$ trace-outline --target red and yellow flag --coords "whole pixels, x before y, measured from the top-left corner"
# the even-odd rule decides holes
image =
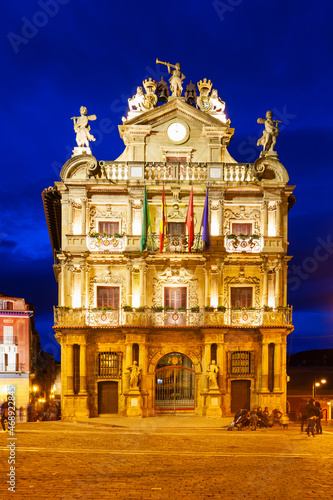
[[[185,225],[187,227],[188,233],[188,252],[190,253],[193,245],[194,237],[194,219],[193,198],[193,187],[192,185],[188,208]]]
[[[165,198],[164,183],[163,185],[162,197],[161,208],[161,219],[160,223],[159,242],[159,252],[161,253],[163,252],[164,240],[164,228],[167,224],[166,219],[166,207]]]

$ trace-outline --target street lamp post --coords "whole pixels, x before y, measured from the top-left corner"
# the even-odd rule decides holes
[[[315,400],[316,391],[316,387],[320,387],[321,385],[326,383],[326,379],[322,379],[320,380],[322,381],[318,382],[315,380],[314,380],[312,388],[312,396]]]

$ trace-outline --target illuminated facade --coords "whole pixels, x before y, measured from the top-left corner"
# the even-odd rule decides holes
[[[118,159],[98,161],[87,147],[77,147],[60,172],[61,181],[42,193],[55,259],[54,268],[59,290],[58,305],[55,309],[55,330],[62,354],[62,415],[65,419],[106,414],[134,416],[151,416],[165,412],[190,412],[206,416],[230,415],[242,407],[286,407],[286,337],[293,330],[291,310],[287,305],[287,234],[288,212],[294,201],[287,172],[273,150],[263,151],[254,164],[238,164],[230,155],[227,148],[234,132],[224,113],[224,104],[206,79],[198,83],[200,95],[189,84],[183,97],[173,94],[181,92],[174,84],[172,96],[165,82],[144,81],[144,87],[129,102],[130,112],[119,129],[126,148]],[[192,186],[194,213],[194,241],[190,253],[184,227]],[[205,251],[200,230],[208,182],[210,247]],[[146,247],[141,251],[144,186],[146,186],[152,233],[148,232]],[[166,224],[162,252],[158,249],[163,185],[165,192]]]
[[[14,385],[16,389],[15,391],[16,405],[19,409],[22,405],[25,409],[29,402],[30,394],[30,378],[34,376],[36,356],[36,348],[39,337],[33,326],[32,320],[33,312],[23,298],[10,297],[0,293],[0,402],[5,401],[7,396],[7,386]]]

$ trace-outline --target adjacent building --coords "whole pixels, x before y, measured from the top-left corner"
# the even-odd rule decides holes
[[[260,142],[264,149],[253,164],[238,163],[227,151],[234,132],[225,114],[225,105],[208,79],[186,86],[184,98],[179,64],[171,74],[170,83],[145,80],[129,103],[129,112],[118,129],[126,147],[119,158],[96,159],[91,153],[89,142],[92,138],[88,121],[97,118],[82,107],[80,116],[74,120],[78,146],[62,168],[60,181],[42,193],[55,261],[54,269],[59,291],[54,316],[56,337],[61,346],[62,417],[66,419],[107,414],[147,417],[162,413],[186,412],[206,416],[230,415],[242,407],[268,406],[272,410],[277,405],[286,410],[286,338],[292,330],[292,312],[287,301],[288,234],[288,212],[295,201],[287,172],[274,150],[279,127],[269,111],[260,122],[266,127]]]

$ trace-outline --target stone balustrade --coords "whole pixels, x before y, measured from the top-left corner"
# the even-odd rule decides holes
[[[127,240],[126,236],[119,237],[93,236],[95,237],[87,236],[87,246],[89,251],[94,252],[123,252],[125,249],[127,244]]]
[[[226,309],[225,311],[213,310],[206,310],[203,307],[196,311],[190,309],[182,311],[174,310],[164,311],[156,311],[150,308],[145,308],[145,310],[132,309],[126,310],[108,310],[88,308],[79,308],[75,309],[62,307],[54,308],[54,321],[56,327],[93,327],[108,326],[112,327],[123,326],[137,326],[168,327],[175,326],[180,327],[231,326],[245,326],[249,327],[270,326],[286,326],[292,324],[292,308],[278,308],[270,310],[258,309]]]

